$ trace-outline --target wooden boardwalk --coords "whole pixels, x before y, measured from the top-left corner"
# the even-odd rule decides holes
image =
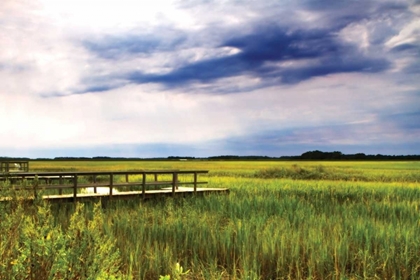
[[[194,195],[194,194],[199,195],[213,193],[228,193],[229,190],[225,188],[197,188],[195,193],[193,188],[184,187],[180,187],[172,194],[172,189],[168,188],[159,190],[146,190],[144,195],[142,191],[115,192],[111,197],[106,193],[82,193],[77,195],[77,201],[83,202],[84,201],[105,200],[107,201],[111,199],[113,200],[118,199],[148,199],[161,197],[166,196],[173,196],[177,197],[181,196]],[[73,195],[47,195],[42,198],[51,202],[74,202]]]
[[[230,191],[225,188],[217,188],[197,187],[208,183],[207,181],[198,181],[198,174],[207,174],[209,170],[136,170],[138,171],[94,172],[44,172],[6,173],[0,174],[0,180],[10,182],[13,189],[17,191],[30,191],[31,195],[25,199],[33,199],[40,196],[44,199],[53,202],[70,202],[96,200],[131,199],[136,198],[149,199],[154,197],[169,196],[184,196],[192,194],[226,193]],[[0,197],[0,201],[7,201],[12,198],[7,197]],[[55,190],[56,194],[51,194],[51,190]],[[159,180],[162,176],[164,180]]]

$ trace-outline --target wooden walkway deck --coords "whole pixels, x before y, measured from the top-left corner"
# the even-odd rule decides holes
[[[33,199],[41,195],[43,199],[53,202],[70,202],[96,200],[129,199],[137,198],[148,199],[161,196],[184,196],[192,194],[227,193],[230,191],[225,188],[215,188],[197,187],[208,183],[207,181],[198,181],[198,174],[207,174],[209,170],[142,170],[137,171],[97,172],[46,172],[6,173],[0,174],[0,180],[10,182],[13,189],[17,191],[30,191],[31,195],[26,197],[26,199]],[[7,197],[0,197],[0,201],[7,201],[12,198]],[[59,194],[51,194],[51,190],[56,190]],[[164,177],[164,180],[159,180],[159,177]],[[63,190],[68,192],[63,194]],[[45,194],[48,190],[49,194]]]

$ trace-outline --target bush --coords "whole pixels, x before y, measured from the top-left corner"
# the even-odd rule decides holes
[[[77,204],[74,212],[71,216],[68,229],[64,230],[60,225],[56,225],[49,205],[42,201],[35,201],[32,205],[13,201],[0,204],[0,279],[118,279],[122,277],[119,271],[121,262],[119,252],[115,246],[113,236],[105,233],[103,229],[103,216],[100,204],[95,205],[93,211],[93,218],[89,219],[84,216],[84,204]]]

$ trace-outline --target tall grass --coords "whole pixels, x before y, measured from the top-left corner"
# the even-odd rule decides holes
[[[295,164],[285,167],[273,167],[261,169],[257,171],[252,176],[258,178],[273,179],[286,178],[308,180],[334,180],[355,181],[378,182],[420,182],[420,173],[413,172],[408,170],[403,171],[399,170],[398,171],[380,170],[373,169],[368,172],[357,169],[352,169],[346,168],[346,169],[323,165],[305,166]]]
[[[113,232],[116,237],[126,271],[136,278],[147,279],[157,279],[159,275],[166,274],[173,263],[180,262],[191,270],[190,277],[205,279],[221,279],[225,277],[241,279],[304,279],[367,278],[398,279],[417,279],[420,275],[418,264],[420,245],[417,237],[420,232],[418,212],[420,193],[415,185],[388,184],[380,186],[370,183],[358,183],[342,182],[337,185],[330,183],[283,180],[235,179],[219,179],[215,184],[225,184],[232,180],[237,182],[229,196],[212,195],[198,199],[160,200],[143,203],[139,201],[119,202],[105,209],[104,227]]]
[[[119,277],[127,279],[158,279],[161,274],[175,277],[174,264],[179,263],[190,272],[183,278],[190,279],[420,279],[420,186],[418,182],[407,180],[383,182],[377,181],[348,180],[336,177],[286,179],[282,176],[265,176],[264,170],[279,168],[268,164],[266,169],[258,163],[252,171],[247,163],[244,173],[238,170],[209,177],[209,187],[227,187],[231,189],[230,195],[213,195],[175,199],[116,201],[102,208],[98,205],[73,206],[39,205],[34,208],[11,203],[0,211],[5,215],[0,218],[1,253],[0,278],[20,270],[22,278],[30,272],[26,266],[39,257],[24,258],[30,251],[17,248],[34,248],[35,244],[22,246],[30,241],[28,235],[21,234],[24,228],[40,229],[36,244],[52,240],[42,248],[55,248],[50,252],[57,252],[66,247],[67,258],[56,253],[48,253],[45,261],[36,263],[37,267],[45,267],[44,271],[65,271],[53,267],[66,267],[70,264],[78,269],[80,279],[87,279],[90,273],[96,277]],[[297,173],[325,174],[335,169],[344,170],[339,166],[312,164],[283,167]],[[90,254],[98,255],[97,263],[104,263],[102,272],[89,271],[86,267],[95,261]],[[364,172],[369,175],[382,173],[380,168],[373,168]],[[70,237],[78,234],[84,242],[76,243]],[[415,173],[419,170],[399,169],[399,172]],[[389,164],[382,172],[393,169]],[[88,254],[83,263],[79,257]],[[9,235],[4,228],[13,229]],[[23,224],[24,219],[32,222]],[[353,171],[361,171],[355,166]],[[61,259],[68,260],[62,264]]]
[[[344,184],[339,187],[309,182],[298,184],[292,181],[286,182],[284,188],[279,188],[278,181],[269,184],[256,180],[243,180],[239,183],[251,187],[232,192],[230,196],[211,196],[200,199],[171,200],[151,205],[147,204],[127,214],[126,208],[120,205],[112,211],[124,211],[117,215],[131,217],[114,224],[117,235],[122,237],[124,248],[130,248],[123,256],[130,255],[132,270],[141,277],[154,278],[173,262],[179,261],[192,270],[195,278],[222,278],[227,275],[233,279],[286,279],[330,279],[344,277],[352,278],[417,279],[420,275],[419,260],[420,254],[420,242],[418,238],[420,232],[418,212],[420,193],[416,188],[400,186],[371,187],[366,185],[355,186]]]

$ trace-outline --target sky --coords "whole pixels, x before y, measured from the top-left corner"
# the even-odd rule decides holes
[[[284,156],[297,155],[314,150],[354,153],[397,155],[420,154],[420,0],[399,1],[377,0],[354,1],[318,0],[185,0],[181,1],[163,0],[1,0],[0,5],[0,156],[42,158],[67,156],[74,157],[110,156],[115,157],[142,157],[242,155]]]

